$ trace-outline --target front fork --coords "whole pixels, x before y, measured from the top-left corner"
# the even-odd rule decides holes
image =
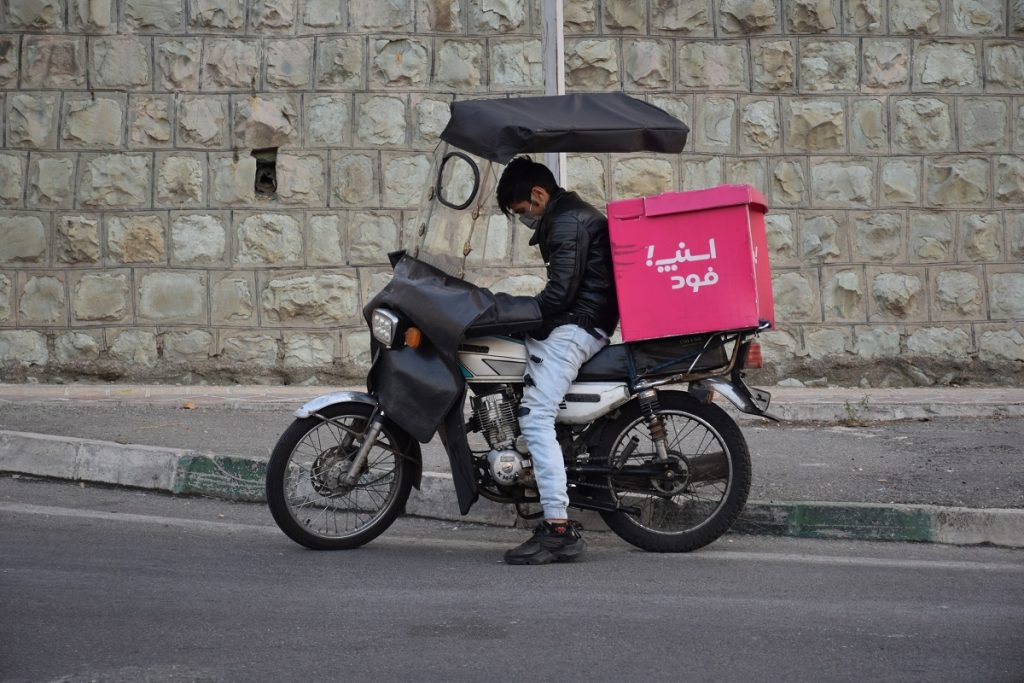
[[[374,409],[368,421],[366,430],[362,436],[362,441],[354,457],[346,475],[341,479],[340,483],[349,486],[354,486],[357,482],[359,477],[367,462],[369,453],[376,441],[383,427],[384,421],[384,413],[379,407]]]

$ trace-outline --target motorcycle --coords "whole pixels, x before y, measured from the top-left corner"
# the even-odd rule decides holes
[[[541,322],[535,301],[478,287],[463,278],[481,231],[501,226],[488,206],[496,176],[495,166],[525,152],[680,152],[687,138],[687,126],[658,108],[618,93],[550,97],[456,102],[434,159],[435,181],[402,243],[412,248],[391,254],[393,277],[363,310],[371,332],[372,363],[365,392],[337,392],[314,398],[295,412],[296,419],[278,440],[267,466],[266,497],[276,523],[294,541],[312,549],[347,549],[361,546],[384,532],[402,512],[413,487],[419,488],[423,465],[420,445],[438,435],[448,456],[460,511],[465,516],[480,497],[515,507],[523,518],[537,518],[538,495],[529,452],[517,420],[528,357],[522,335]],[[770,326],[766,321],[758,327],[608,345],[584,365],[560,405],[555,427],[566,467],[570,507],[597,512],[613,532],[636,547],[655,552],[688,552],[711,543],[729,529],[745,505],[752,479],[749,450],[738,424],[712,400],[719,393],[742,412],[769,418],[770,394],[743,383],[744,368],[759,365],[758,334]]]

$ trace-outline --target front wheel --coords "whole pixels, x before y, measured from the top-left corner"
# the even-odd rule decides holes
[[[591,459],[592,463],[611,466],[611,474],[602,482],[610,491],[611,499],[627,511],[600,512],[606,523],[621,538],[644,550],[659,552],[687,552],[711,543],[729,529],[745,505],[751,482],[751,465],[746,442],[736,423],[719,406],[701,403],[685,392],[659,392],[659,408],[656,414],[666,429],[667,461],[659,459],[649,427],[636,401],[629,402],[605,428]]]
[[[360,546],[374,539],[389,527],[402,510],[409,495],[415,474],[414,464],[408,457],[409,440],[389,422],[385,423],[369,453],[366,463],[354,482],[346,483],[345,479],[367,428],[373,407],[359,402],[327,406],[318,415],[294,421],[279,439],[268,462],[266,488],[269,507],[278,526],[294,541],[312,549],[347,549]]]

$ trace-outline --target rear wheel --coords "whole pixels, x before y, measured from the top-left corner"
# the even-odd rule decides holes
[[[633,508],[637,514],[621,511],[601,513],[608,526],[626,541],[645,550],[659,552],[687,552],[711,543],[729,529],[745,505],[751,483],[751,465],[746,442],[736,423],[719,406],[701,403],[684,392],[660,392],[657,415],[666,427],[668,462],[659,461],[649,428],[636,401],[628,403],[606,429],[590,460],[596,464],[609,464],[614,469],[605,482],[614,501],[624,508]]]
[[[413,462],[402,454],[409,441],[392,425],[386,422],[370,451],[365,465],[354,483],[348,484],[344,480],[358,450],[373,410],[372,406],[360,403],[346,403],[329,406],[320,411],[321,417],[298,419],[283,433],[273,451],[268,464],[266,485],[268,504],[278,526],[294,541],[313,549],[349,549],[368,543],[388,528],[402,510],[409,495],[415,474]]]

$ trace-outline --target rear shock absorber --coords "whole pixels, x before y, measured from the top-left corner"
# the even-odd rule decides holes
[[[657,461],[666,463],[668,459],[667,438],[667,432],[664,422],[659,416],[660,406],[657,391],[653,389],[646,389],[638,394],[639,407],[648,427],[650,435],[655,447],[657,455]]]

